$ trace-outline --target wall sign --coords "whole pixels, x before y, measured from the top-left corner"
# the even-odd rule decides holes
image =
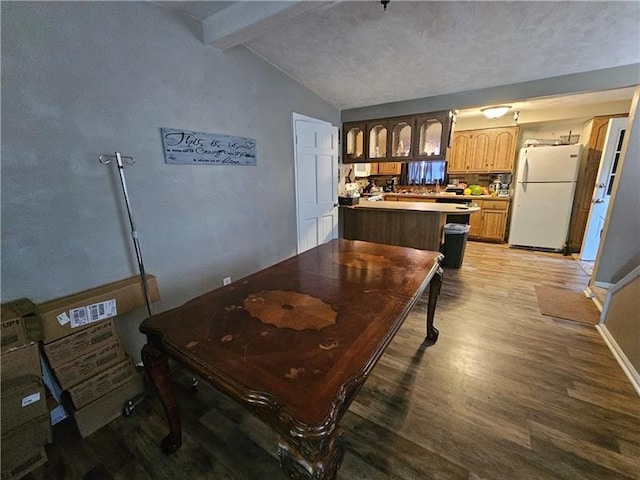
[[[256,152],[256,140],[249,138],[189,131],[177,129],[161,128],[165,159],[166,164],[187,164],[194,165],[198,164],[221,165],[249,165],[253,166],[257,165]]]

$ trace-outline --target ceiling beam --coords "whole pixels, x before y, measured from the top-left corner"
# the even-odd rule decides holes
[[[282,27],[286,28],[286,23],[304,14],[333,3],[325,1],[271,1],[267,2],[238,2],[204,19],[202,23],[204,43],[219,49],[225,49],[246,43],[262,33],[274,28]]]

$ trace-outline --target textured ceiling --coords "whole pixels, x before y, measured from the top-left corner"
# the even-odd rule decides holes
[[[443,1],[437,2],[392,0],[385,13],[379,1],[329,2],[277,28],[261,29],[241,43],[340,109],[347,109],[504,85],[631,64],[640,63],[640,2],[533,2]],[[225,8],[239,2],[156,2],[203,20],[221,14]],[[263,2],[241,2],[245,6]]]

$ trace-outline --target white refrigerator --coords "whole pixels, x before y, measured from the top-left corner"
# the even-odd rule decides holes
[[[509,246],[517,246],[558,251],[565,250],[579,166],[581,144],[568,145],[528,147],[520,149],[517,165],[515,186],[509,235]]]

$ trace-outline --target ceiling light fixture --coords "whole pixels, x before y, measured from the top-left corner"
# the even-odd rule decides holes
[[[512,106],[492,106],[481,109],[481,111],[485,116],[487,118],[492,119],[496,119],[501,117],[505,115]]]
[[[386,11],[387,7],[387,6],[390,2],[390,0],[381,0],[381,2],[380,2],[383,6],[384,11]]]

